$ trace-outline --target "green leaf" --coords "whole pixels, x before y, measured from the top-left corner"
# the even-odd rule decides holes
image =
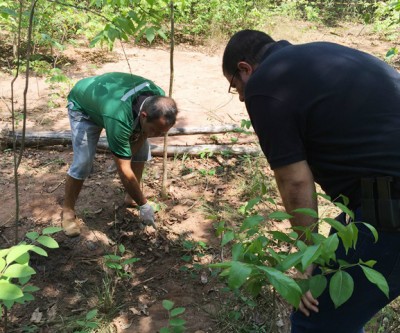
[[[228,284],[231,289],[237,289],[241,287],[244,284],[251,273],[252,269],[247,265],[241,262],[235,261],[233,261],[229,272]]]
[[[47,252],[43,249],[37,246],[34,246],[32,249],[32,251],[42,256],[48,257],[46,256],[48,256]]]
[[[59,232],[63,230],[61,227],[48,227],[44,229],[43,228],[42,234],[45,235],[53,234]]]
[[[1,274],[1,273],[5,267],[6,265],[6,261],[2,258],[0,256],[0,276]]]
[[[277,212],[273,212],[270,214],[268,216],[269,219],[280,220],[285,220],[293,218],[293,216],[285,212],[281,211],[275,211]]]
[[[36,241],[44,246],[48,247],[49,248],[58,248],[59,246],[57,242],[52,238],[48,236],[43,236],[42,234]]]
[[[160,37],[165,40],[169,39],[168,38],[162,29],[159,29],[157,32]]]
[[[331,197],[323,193],[316,193],[317,198],[319,196],[330,202],[332,202],[332,201]]]
[[[146,29],[145,35],[146,33],[146,38],[150,44],[154,39],[155,37],[155,29],[153,27],[149,27],[151,28]]]
[[[340,222],[334,219],[330,218],[324,218],[321,220],[327,223],[336,230],[338,231],[342,231],[342,232],[346,230],[346,226],[345,226]]]
[[[355,237],[354,233],[354,229],[355,230],[358,232],[358,230],[356,227],[355,229],[352,227],[352,223],[346,226],[344,231],[340,231],[337,233],[339,237],[342,241],[347,255],[349,248],[351,248],[354,242],[354,237],[358,238],[357,237],[357,234]]]
[[[173,317],[177,316],[185,312],[185,308],[183,307],[177,307],[179,308],[175,308],[171,310],[170,316]]]
[[[173,318],[169,320],[169,325],[172,326],[182,326],[187,322],[184,319],[180,318]]]
[[[86,322],[85,324],[85,328],[86,327],[94,329],[97,329],[99,326],[99,324],[95,322]]]
[[[298,213],[315,218],[318,218],[318,214],[314,209],[308,208],[299,208],[294,210],[291,212]]]
[[[274,239],[285,242],[290,243],[294,242],[293,241],[286,233],[278,231],[268,231],[273,237]]]
[[[281,271],[286,271],[292,267],[296,266],[299,262],[300,264],[303,254],[302,252],[294,252],[296,253],[291,253],[288,255],[286,257],[276,268]]]
[[[21,256],[25,254],[35,246],[32,245],[17,245],[12,247],[7,255],[6,260],[7,264],[9,264],[17,259]]]
[[[254,228],[254,227],[259,225],[260,223],[260,222],[264,221],[264,217],[263,217],[259,215],[254,215],[248,217],[244,220],[242,225],[240,229],[242,231],[248,229]]]
[[[97,313],[97,309],[94,309],[90,311],[86,314],[86,317],[85,315],[86,320],[90,320],[94,318],[95,316],[96,318]]]
[[[162,327],[164,328],[161,328],[159,332],[162,333],[171,333],[170,329],[166,327]]]
[[[168,310],[168,311],[172,309],[174,305],[174,302],[173,302],[169,300],[163,300],[162,303],[163,307],[167,310]]]
[[[353,221],[354,219],[354,215],[353,211],[352,211],[345,205],[339,202],[334,202],[334,205],[338,207],[341,211],[348,215]]]
[[[385,294],[388,299],[389,297],[389,287],[385,278],[381,273],[371,268],[365,266],[361,266],[362,269],[365,275],[370,282],[374,284]]]
[[[299,286],[302,292],[302,294],[303,294],[310,290],[309,283],[309,279],[299,279],[301,280],[296,280],[296,282]]]
[[[244,251],[243,244],[241,243],[236,243],[238,244],[234,244],[232,248],[232,260],[237,261],[241,260],[243,257],[243,249]]]
[[[324,276],[319,274],[319,275],[312,276],[309,280],[309,285],[311,293],[312,294],[314,298],[318,298],[323,292],[325,289],[327,285],[327,278]]]
[[[370,230],[374,237],[375,241],[375,244],[378,240],[378,233],[376,229],[371,225],[367,223],[362,222],[363,225],[364,223],[364,227],[365,226]]]
[[[28,232],[26,235],[27,238],[34,241],[39,237],[39,233],[37,232]]]
[[[12,301],[19,298],[23,296],[23,293],[20,287],[9,282],[5,280],[0,280],[0,300],[5,300]]]
[[[24,293],[27,292],[35,292],[41,289],[37,287],[32,285],[27,285],[23,287],[23,291]]]
[[[365,262],[360,259],[359,262],[360,264],[365,265],[371,268],[378,262],[375,260],[369,260]]]
[[[126,253],[125,252],[125,246],[122,244],[121,243],[118,247],[119,252],[122,254]]]
[[[35,270],[29,266],[25,265],[17,264],[13,264],[8,267],[3,274],[5,277],[12,278],[20,278],[30,276],[34,274],[36,274]]]
[[[117,270],[121,270],[124,268],[121,265],[121,264],[113,262],[106,262],[105,265],[110,268],[113,269]]]
[[[322,244],[324,248],[324,250],[329,252],[333,253],[337,250],[339,243],[338,235],[336,233],[331,235],[327,238],[326,238]]]
[[[297,308],[299,305],[302,294],[302,292],[298,284],[291,278],[287,276],[281,272],[271,267],[261,266],[257,266],[261,271],[265,272],[269,280],[272,285],[277,291],[286,301],[292,305]]]
[[[14,300],[3,300],[3,304],[5,305],[8,310],[10,310],[14,304],[15,303]]]
[[[235,235],[233,231],[226,231],[223,236],[222,238],[221,245],[221,246],[225,246],[228,243],[233,240]]]
[[[123,258],[121,256],[110,254],[106,255],[104,255],[103,258],[108,260],[115,261],[119,261]]]
[[[352,229],[352,245],[354,248],[355,250],[357,242],[358,238],[358,235],[359,231],[356,224],[354,223],[350,223],[348,227]]]
[[[123,263],[120,264],[124,265],[127,265],[138,262],[139,260],[140,262],[140,258],[130,258],[128,259],[127,259],[121,262]]]
[[[311,239],[313,243],[313,244],[317,245],[320,244],[326,240],[326,237],[324,235],[317,233],[313,232],[312,234],[311,232]]]
[[[394,47],[390,49],[389,49],[386,54],[385,57],[388,61],[389,60],[399,53],[398,49]]]
[[[28,251],[27,253],[25,253],[19,257],[15,260],[16,263],[24,265],[29,263],[30,257],[30,255]]]
[[[308,247],[304,253],[301,261],[303,270],[304,270],[312,263],[318,258],[321,253],[322,249],[321,248],[321,244],[317,245],[313,245]]]
[[[8,249],[1,249],[0,252],[0,258],[3,258],[9,253],[10,249],[6,248]]]
[[[29,282],[31,278],[31,276],[25,276],[27,277],[22,277],[18,278],[19,285],[22,286]]]
[[[253,209],[255,205],[257,205],[262,199],[261,197],[257,197],[248,201],[244,208],[245,213],[247,213],[247,212],[252,210]]]
[[[329,288],[329,292],[332,300],[336,308],[337,308],[348,300],[351,296],[353,292],[354,288],[354,282],[352,277],[346,272],[341,270],[336,272],[333,276],[330,281]]]

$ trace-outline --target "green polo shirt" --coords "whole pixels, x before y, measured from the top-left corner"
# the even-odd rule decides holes
[[[136,75],[115,72],[87,78],[78,81],[68,95],[68,101],[73,103],[72,110],[77,110],[89,116],[90,120],[99,126],[105,129],[109,147],[112,152],[119,157],[128,158],[132,156],[129,139],[133,131],[135,116],[132,111],[132,103],[139,96],[143,94],[156,95],[165,96],[165,92],[151,81]]]

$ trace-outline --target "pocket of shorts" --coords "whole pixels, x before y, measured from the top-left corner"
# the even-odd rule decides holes
[[[68,109],[68,112],[71,119],[78,122],[82,120],[83,119],[88,120],[90,117],[87,115],[81,112],[82,111]]]

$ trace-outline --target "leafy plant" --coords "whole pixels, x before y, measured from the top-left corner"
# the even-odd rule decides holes
[[[160,333],[180,333],[185,331],[185,326],[186,321],[179,317],[187,310],[183,307],[178,307],[174,308],[174,302],[173,302],[169,300],[163,300],[162,304],[164,308],[168,311],[168,316],[169,318],[168,323],[168,327],[164,327],[160,329]]]
[[[204,265],[194,262],[198,259],[204,257],[208,248],[207,244],[201,241],[184,240],[182,244],[185,252],[181,257],[181,260],[188,264],[183,266],[179,269],[182,271],[190,271],[192,277],[196,278],[198,275],[198,271],[204,268]]]
[[[63,230],[58,227],[51,227],[43,229],[42,233],[34,232],[28,232],[26,235],[27,241],[23,241],[17,245],[4,249],[0,249],[0,314],[2,318],[2,308],[4,307],[9,310],[13,307],[15,303],[24,304],[34,300],[32,293],[40,289],[32,285],[28,284],[31,278],[36,272],[30,265],[30,251],[42,256],[48,256],[47,252],[40,246],[52,249],[59,247],[58,244],[50,235]]]
[[[375,284],[388,298],[388,286],[384,276],[372,268],[376,262],[371,260],[365,262],[361,260],[355,263],[350,263],[340,260],[336,260],[335,252],[341,239],[346,251],[355,247],[358,237],[358,231],[357,224],[363,224],[370,230],[377,242],[378,236],[377,231],[371,225],[361,222],[350,223],[346,226],[331,218],[318,217],[318,213],[311,209],[298,209],[293,212],[303,214],[319,219],[316,225],[308,228],[302,227],[294,227],[287,232],[263,230],[261,224],[265,219],[254,210],[255,206],[264,199],[260,197],[248,202],[244,209],[245,218],[239,230],[235,230],[220,223],[217,233],[222,236],[221,246],[232,243],[232,260],[209,265],[212,267],[222,269],[221,276],[227,279],[228,286],[234,290],[244,287],[251,295],[257,295],[265,285],[272,285],[281,296],[294,307],[298,307],[302,294],[309,289],[314,297],[318,297],[328,286],[327,274],[332,276],[329,283],[329,292],[336,309],[351,297],[354,287],[353,278],[345,271],[351,267],[359,266],[369,281]],[[317,264],[321,270],[320,274],[304,279],[295,279],[286,274],[294,268],[304,274],[309,265]],[[311,232],[322,221],[328,224],[338,232],[327,236]],[[294,217],[282,211],[274,211],[268,215],[268,219],[281,221]],[[335,206],[354,219],[354,215],[343,203],[334,202]],[[324,195],[320,195],[326,198],[331,199]],[[270,198],[266,200],[273,202]]]
[[[86,314],[84,319],[82,320],[78,320],[77,319],[76,324],[80,326],[80,328],[78,331],[74,331],[74,333],[84,333],[93,332],[93,330],[99,328],[99,323],[93,320],[97,315],[97,309],[93,309]]]
[[[133,276],[127,271],[126,267],[134,263],[138,262],[141,258],[132,257],[128,258],[124,258],[124,255],[126,252],[125,246],[123,244],[119,244],[117,250],[117,252],[113,254],[108,254],[103,256],[105,266],[115,272],[116,276],[120,278],[130,278]]]

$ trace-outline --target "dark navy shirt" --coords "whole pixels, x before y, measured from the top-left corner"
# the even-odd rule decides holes
[[[292,45],[284,40],[272,45],[266,52],[259,66],[250,78],[245,89],[245,102],[252,123],[264,152],[272,169],[306,160],[311,168],[316,182],[320,184],[323,190],[334,199],[340,194],[348,196],[354,205],[359,204],[360,191],[359,187],[361,178],[367,176],[386,175],[400,177],[400,73],[379,59],[360,51],[332,43],[320,42],[297,45]]]

